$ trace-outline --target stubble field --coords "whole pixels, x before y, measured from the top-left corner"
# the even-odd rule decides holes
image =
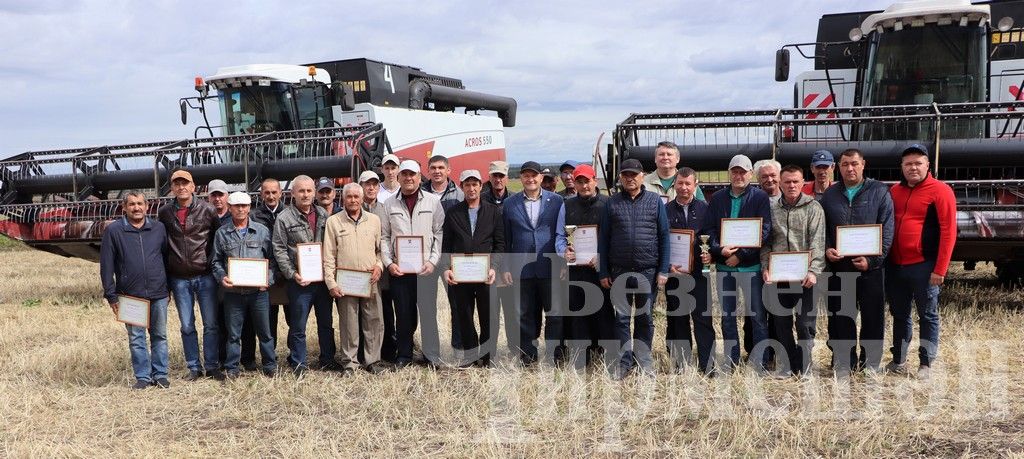
[[[744,369],[731,376],[705,380],[692,372],[614,382],[601,372],[584,373],[547,368],[531,371],[512,366],[503,354],[497,369],[431,371],[419,368],[376,376],[363,372],[343,380],[337,373],[311,372],[301,382],[284,375],[271,380],[251,373],[227,384],[204,379],[190,384],[181,379],[185,372],[177,318],[172,305],[168,323],[171,361],[171,389],[133,391],[125,331],[101,299],[97,264],[7,246],[0,255],[0,456],[227,456],[515,456],[779,456],[1005,456],[1024,452],[1024,359],[1019,352],[1024,339],[1024,297],[1018,292],[997,289],[991,268],[954,273],[942,297],[942,340],[939,365],[927,383],[907,376],[857,377],[843,383],[828,375],[823,318],[815,351],[816,377],[808,380],[769,380]],[[655,350],[664,369],[664,313],[658,317]],[[317,353],[314,323],[309,323],[311,362]],[[442,338],[447,336],[448,314],[441,313]],[[288,352],[282,342],[277,349],[281,360]]]

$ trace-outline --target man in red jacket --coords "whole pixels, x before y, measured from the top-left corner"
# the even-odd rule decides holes
[[[956,214],[956,197],[949,186],[930,175],[928,149],[921,144],[912,144],[903,151],[901,164],[904,180],[890,188],[894,209],[895,233],[886,276],[887,291],[893,320],[893,360],[887,367],[888,371],[899,374],[906,373],[906,358],[912,331],[910,301],[916,304],[920,328],[919,366],[918,377],[926,380],[930,375],[930,367],[936,356],[939,340],[938,295],[950,262],[956,238],[957,225]]]

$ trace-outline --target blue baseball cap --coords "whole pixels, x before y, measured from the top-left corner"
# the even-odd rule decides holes
[[[559,168],[560,173],[563,170],[567,167],[574,170],[580,163],[578,161],[572,160],[566,160]]]
[[[923,155],[928,156],[928,149],[924,145],[915,143],[907,146],[902,152],[901,157],[911,153],[918,153]]]
[[[830,166],[835,164],[834,157],[830,151],[826,150],[819,150],[814,152],[811,159],[811,167],[822,165],[826,166]]]

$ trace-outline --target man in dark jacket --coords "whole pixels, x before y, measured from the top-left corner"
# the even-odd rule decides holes
[[[281,202],[282,194],[280,182],[273,178],[267,178],[262,181],[260,192],[260,203],[253,208],[250,214],[250,219],[255,222],[260,223],[270,231],[272,236],[277,216],[287,207]],[[286,307],[288,300],[284,279],[278,270],[275,270],[275,281],[268,291],[269,303],[268,310],[269,324],[271,336],[276,347],[279,312],[283,310],[287,321],[288,308]],[[257,348],[257,340],[256,331],[250,319],[247,315],[243,325],[241,343],[241,365],[247,371],[255,371],[257,367],[255,360],[255,355]]]
[[[666,311],[667,320],[666,339],[668,351],[678,372],[691,363],[692,347],[691,343],[696,342],[698,358],[697,367],[702,374],[709,374],[714,370],[712,358],[715,340],[715,335],[707,294],[708,282],[706,274],[702,272],[704,265],[698,256],[693,256],[693,262],[687,274],[681,266],[671,265],[671,275],[665,288],[667,304]],[[670,228],[694,231],[691,253],[699,248],[700,236],[709,234],[706,227],[707,203],[696,198],[699,183],[695,171],[688,167],[682,167],[677,172],[674,182],[675,198],[668,203],[666,210]],[[693,279],[694,285],[692,291],[678,291],[685,275]]]
[[[768,334],[765,309],[762,298],[763,281],[761,271],[759,247],[723,246],[720,242],[721,221],[725,218],[761,218],[761,242],[767,241],[771,230],[771,212],[768,195],[759,189],[749,186],[752,175],[752,164],[745,155],[735,155],[729,163],[730,187],[714,194],[709,203],[707,226],[709,230],[710,255],[704,258],[705,263],[716,262],[718,291],[722,312],[722,332],[726,355],[729,359],[730,369],[739,363],[740,357],[737,328],[737,292],[743,290],[745,305],[742,312],[753,324],[753,355],[748,356],[757,370],[763,370],[766,360],[765,351]]]
[[[184,170],[176,170],[171,176],[171,190],[175,197],[174,201],[159,208],[158,218],[167,230],[169,247],[167,262],[168,279],[178,312],[185,358],[189,371],[186,380],[193,381],[202,376],[204,363],[207,377],[223,379],[223,373],[220,369],[219,350],[220,343],[217,292],[218,288],[211,272],[210,265],[214,235],[221,222],[212,205],[195,197],[195,186],[191,174]],[[200,360],[199,342],[195,325],[194,303],[198,303],[203,325],[203,361]]]
[[[449,285],[448,296],[453,312],[452,326],[460,328],[461,348],[456,350],[464,353],[462,367],[475,366],[489,367],[496,348],[496,338],[491,335],[490,287],[496,279],[496,268],[500,267],[501,255],[505,250],[503,225],[498,207],[480,200],[482,177],[478,170],[471,169],[461,172],[460,181],[465,200],[452,206],[446,213],[442,241],[442,257],[440,262],[444,280]],[[451,265],[451,257],[460,254],[490,254],[490,265],[485,283],[458,283]],[[479,335],[473,324],[473,313],[475,309],[480,322]]]
[[[503,320],[507,344],[510,354],[519,354],[519,314],[513,287],[504,283],[503,276],[499,275],[496,284],[497,300],[494,304],[498,307],[492,310],[492,336],[496,341],[499,335],[498,330],[499,325]],[[508,164],[504,161],[491,161],[488,167],[488,180],[481,195],[481,199],[498,207],[499,211],[503,211],[503,202],[511,195],[507,188],[508,180]]]
[[[149,351],[146,345],[147,328],[126,324],[133,370],[136,380],[133,389],[142,389],[154,385],[165,388],[170,386],[167,377],[169,357],[168,353],[166,324],[168,297],[164,259],[167,249],[167,240],[164,224],[146,217],[148,206],[143,193],[134,191],[128,193],[122,202],[124,217],[114,222],[104,230],[101,244],[100,273],[104,297],[117,316],[121,294],[148,301],[150,307],[148,329],[150,340]]]
[[[665,205],[657,193],[646,191],[643,182],[643,169],[639,160],[629,159],[620,164],[619,182],[623,191],[610,197],[598,232],[601,247],[600,274],[602,287],[609,289],[616,285],[611,295],[616,321],[616,332],[620,346],[618,371],[614,373],[616,379],[621,379],[637,365],[646,376],[655,376],[651,352],[654,328],[652,308],[659,287],[663,287],[668,280],[670,247],[668,222]],[[630,323],[635,316],[634,330],[630,334]],[[631,289],[630,293],[620,293],[618,289]]]
[[[570,315],[567,319],[567,340],[572,348],[570,355],[576,356],[583,346],[587,345],[586,364],[590,364],[598,359],[603,350],[602,345],[611,340],[617,340],[614,326],[615,318],[608,290],[601,287],[598,271],[598,259],[579,260],[571,245],[566,250],[566,260],[571,263],[568,267],[569,284],[568,295]],[[584,164],[576,167],[573,171],[575,196],[565,200],[565,222],[567,226],[600,226],[609,197],[597,193],[596,173],[592,166]],[[587,303],[586,290],[600,292],[599,302],[593,305]],[[585,313],[584,309],[593,312]]]
[[[842,151],[839,157],[840,181],[826,190],[820,202],[824,209],[826,221],[826,256],[829,269],[833,275],[829,277],[829,290],[833,293],[828,298],[828,344],[833,353],[832,362],[833,368],[839,376],[847,375],[854,368],[878,372],[883,351],[885,308],[884,262],[891,246],[894,234],[893,203],[887,186],[876,180],[865,178],[863,174],[866,163],[861,152],[855,148]],[[863,225],[877,224],[882,226],[881,254],[876,256],[856,256],[840,257],[836,247],[836,227],[846,225]],[[852,296],[855,301],[850,303],[847,310],[843,310],[842,296],[833,296],[840,292]],[[859,311],[861,322],[858,347],[857,316]],[[843,277],[850,279],[843,285]],[[855,276],[855,285],[850,283]]]

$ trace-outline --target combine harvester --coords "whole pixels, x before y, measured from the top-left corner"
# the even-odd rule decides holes
[[[0,161],[0,234],[26,242],[31,247],[61,255],[97,261],[102,230],[120,214],[120,196],[128,190],[142,190],[154,199],[148,213],[155,215],[158,206],[169,201],[169,176],[174,169],[189,169],[201,191],[210,180],[219,179],[255,195],[263,178],[288,179],[300,174],[335,177],[341,183],[366,170],[378,170],[383,156],[392,152],[403,158],[417,159],[425,168],[428,157],[440,153],[450,158],[454,176],[465,167],[486,170],[489,161],[505,159],[504,127],[515,126],[516,103],[513,99],[465,90],[460,80],[428,74],[416,68],[362,59],[352,59],[303,65],[251,65],[219,69],[215,75],[196,79],[197,96],[180,99],[182,123],[187,123],[189,110],[197,110],[204,120],[191,139],[149,143],[29,152]],[[208,110],[212,104],[219,109],[220,125],[211,125]],[[495,112],[497,116],[479,115],[480,110]]]
[[[892,182],[900,180],[899,159],[902,148],[909,143],[924,143],[932,152],[933,174],[953,186],[958,199],[958,239],[953,258],[972,270],[978,261],[994,261],[1002,282],[1018,282],[1024,275],[1024,141],[1024,71],[1024,30],[1014,24],[1024,24],[1024,0],[997,1],[973,4],[965,0],[930,0],[896,3],[885,10],[825,15],[819,20],[817,42],[786,45],[776,53],[776,81],[788,81],[790,49],[814,61],[814,70],[799,74],[794,89],[793,108],[693,113],[633,114],[617,126],[605,163],[605,179],[614,180],[618,163],[627,158],[639,158],[648,170],[654,170],[653,153],[657,141],[674,140],[680,147],[683,164],[705,171],[722,171],[732,155],[742,153],[755,160],[770,158],[807,167],[813,151],[826,148],[836,154],[852,146],[862,150],[867,162],[866,176]]]

